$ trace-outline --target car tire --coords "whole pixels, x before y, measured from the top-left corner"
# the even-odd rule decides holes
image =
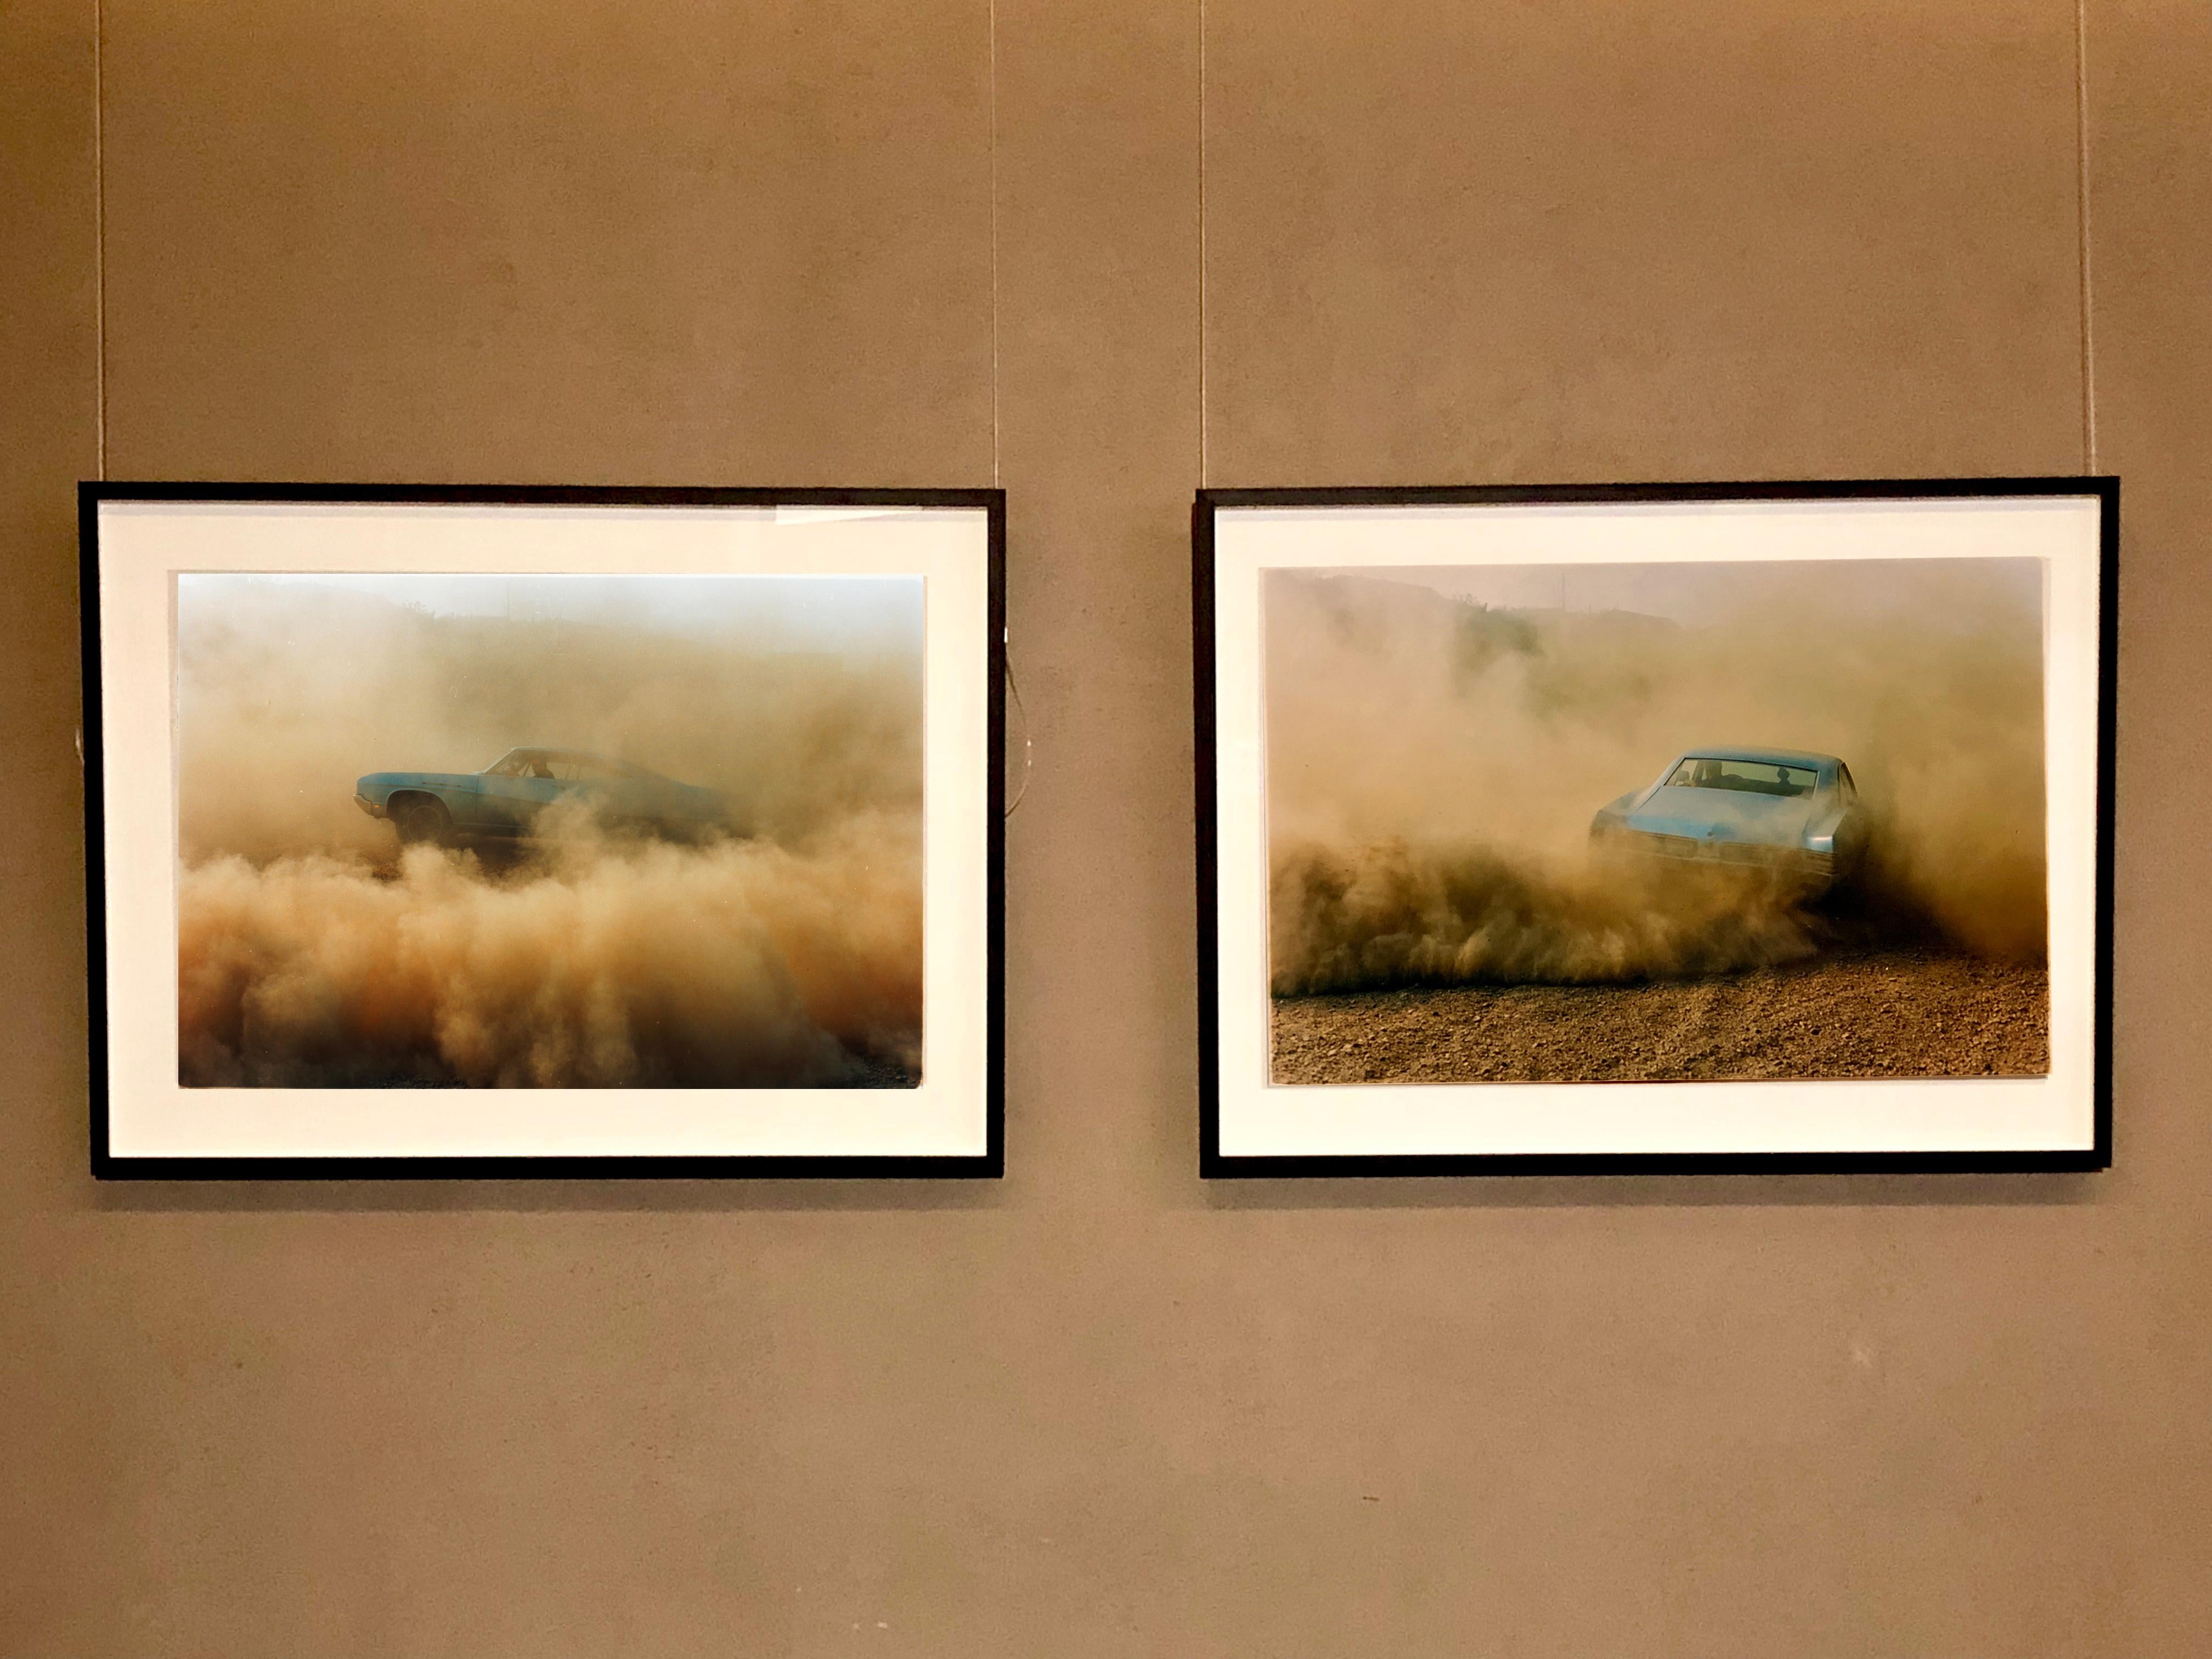
[[[451,841],[453,828],[450,815],[444,805],[434,798],[420,795],[405,797],[390,809],[390,815],[403,845],[423,844],[445,845]]]

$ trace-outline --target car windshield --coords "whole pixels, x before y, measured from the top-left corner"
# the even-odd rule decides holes
[[[1680,762],[1667,781],[1667,787],[1727,790],[1778,797],[1794,797],[1813,793],[1818,782],[1818,772],[1811,768],[1770,763],[1717,757],[1688,757]]]

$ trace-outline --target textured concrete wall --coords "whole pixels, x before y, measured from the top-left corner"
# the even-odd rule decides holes
[[[1186,564],[1190,492],[1209,484],[2074,471],[2086,462],[2075,11],[2070,0],[1347,4],[1233,0],[356,1],[16,0],[0,10],[0,708],[6,804],[0,871],[0,1655],[1186,1655],[2190,1656],[2212,1650],[2212,1095],[2203,1065],[2212,811],[2212,27],[2182,0],[2089,0],[2086,33],[2098,461],[2125,477],[2115,1170],[2083,1180],[1682,1180],[1204,1187],[1196,1181]],[[1038,764],[1009,846],[1009,1179],[996,1187],[504,1185],[96,1188],[85,1174],[73,481],[108,477],[643,483],[989,483],[1011,490],[1011,619]]]

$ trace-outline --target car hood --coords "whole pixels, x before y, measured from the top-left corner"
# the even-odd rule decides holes
[[[1764,796],[1744,792],[1668,787],[1660,788],[1641,805],[1625,814],[1629,827],[1649,833],[1707,840],[1793,845],[1804,836],[1814,812],[1813,797]]]

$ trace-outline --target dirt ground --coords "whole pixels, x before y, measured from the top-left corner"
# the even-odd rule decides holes
[[[2037,1075],[2049,1070],[2047,971],[2042,965],[1997,963],[1920,947],[1826,956],[1806,963],[1694,980],[1594,986],[1469,986],[1275,998],[1273,1008],[1273,1078],[1278,1083],[1662,1080]]]

